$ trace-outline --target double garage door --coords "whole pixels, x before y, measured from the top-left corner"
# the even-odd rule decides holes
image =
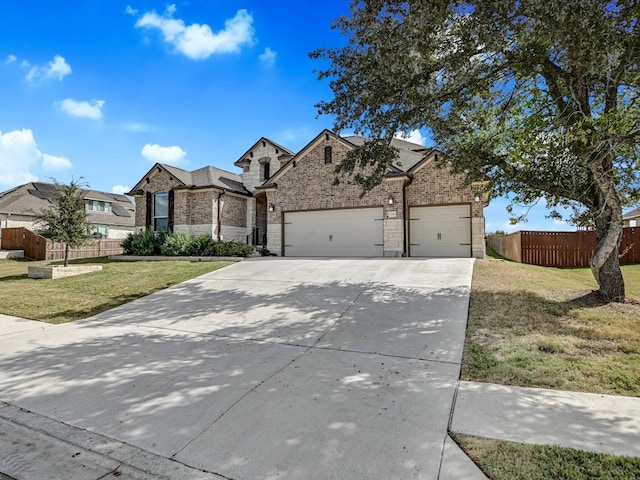
[[[284,217],[284,252],[286,256],[329,257],[383,257],[383,211],[381,207],[371,208],[346,209],[294,212],[285,212]]]
[[[384,224],[382,206],[373,208],[343,209],[291,212],[284,213],[284,256],[325,257],[382,257],[384,249]],[[415,257],[469,257],[471,253],[471,226],[469,205],[450,205],[433,207],[413,207],[409,208],[410,224],[410,256]]]

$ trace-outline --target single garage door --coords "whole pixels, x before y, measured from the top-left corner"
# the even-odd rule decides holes
[[[453,205],[449,206],[425,207],[410,207],[410,254],[414,257],[471,257],[471,218],[469,205]]]
[[[297,212],[285,212],[284,217],[284,256],[335,257],[358,257],[383,256],[383,208],[362,208],[360,209],[343,209]]]

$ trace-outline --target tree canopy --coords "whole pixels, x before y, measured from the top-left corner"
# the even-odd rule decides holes
[[[52,179],[56,189],[50,200],[53,206],[36,213],[36,222],[41,225],[40,234],[55,241],[65,243],[64,267],[68,265],[69,248],[75,248],[85,245],[91,237],[91,228],[86,211],[82,187],[86,186],[81,180],[76,181],[72,179],[69,184],[64,184]]]
[[[553,216],[561,216],[556,207],[569,208],[571,223],[594,226],[599,241],[590,266],[606,300],[625,300],[624,284],[619,266],[618,249],[622,233],[622,205],[636,203],[640,197],[640,73],[637,68],[640,57],[639,2],[632,0],[477,0],[471,1],[367,0],[352,2],[350,16],[338,18],[334,26],[350,38],[345,48],[315,50],[310,56],[328,61],[326,69],[319,71],[319,79],[329,79],[335,97],[318,105],[319,113],[335,115],[335,130],[352,130],[369,138],[371,142],[355,149],[339,169],[352,173],[357,166],[374,166],[383,171],[396,156],[389,142],[396,133],[427,127],[449,166],[456,172],[464,173],[468,182],[489,180],[486,184],[493,195],[511,194],[514,202],[528,204],[544,198]],[[356,178],[366,189],[381,178]]]

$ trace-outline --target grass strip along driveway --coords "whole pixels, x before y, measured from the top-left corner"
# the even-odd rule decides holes
[[[622,267],[630,302],[623,304],[603,304],[593,292],[598,287],[589,269],[567,269],[547,268],[492,259],[476,261],[471,294],[468,325],[461,377],[466,380],[521,386],[622,395],[640,397],[640,265]],[[455,434],[454,439],[492,480],[581,479],[640,479],[640,458],[618,457],[557,447],[519,444]]]
[[[27,266],[44,265],[61,262],[33,262],[17,260],[0,260],[0,313],[10,315],[53,323],[61,323],[86,318],[162,289],[220,268],[230,262],[196,262],[174,261],[152,262],[119,262],[111,261],[104,257],[79,260],[72,260],[70,264],[88,264],[103,265],[103,271],[52,280],[35,280],[27,277]]]

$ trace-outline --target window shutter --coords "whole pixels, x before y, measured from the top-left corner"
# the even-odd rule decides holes
[[[147,230],[151,229],[152,227],[152,196],[151,192],[147,191],[146,194],[146,215],[145,226]]]
[[[174,232],[174,191],[172,188],[168,193],[168,227],[170,232]]]

